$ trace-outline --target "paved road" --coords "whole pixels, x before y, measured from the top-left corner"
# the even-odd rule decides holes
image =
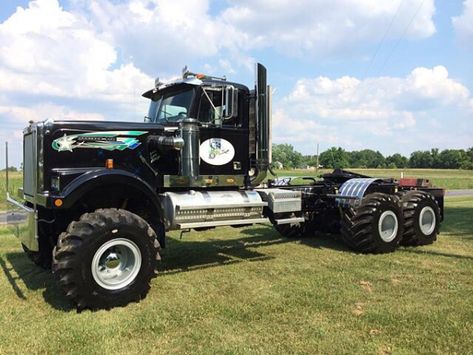
[[[26,218],[26,215],[20,212],[18,212],[12,215],[7,215],[7,213],[5,212],[0,212],[0,225],[8,223],[7,222],[7,217],[10,224],[11,223],[15,224],[23,222]],[[473,189],[464,189],[460,190],[447,190],[446,195],[449,196],[473,196]]]
[[[446,195],[449,196],[473,196],[473,189],[462,189],[458,190],[447,190]]]
[[[20,212],[12,214],[8,214],[5,212],[0,212],[0,225],[5,224],[7,224],[7,219],[9,224],[17,224],[21,223],[26,220],[26,214]]]

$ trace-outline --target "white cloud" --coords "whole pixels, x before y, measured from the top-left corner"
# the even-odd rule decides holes
[[[419,121],[423,124],[447,108],[454,115],[459,113],[467,118],[473,114],[473,99],[468,89],[460,83],[450,78],[447,69],[441,65],[430,69],[421,67],[415,69],[405,77],[386,77],[368,78],[363,80],[346,76],[334,79],[323,77],[299,79],[289,96],[282,99],[274,119],[275,135],[276,141],[283,141],[288,138],[288,132],[293,132],[296,137],[291,138],[291,142],[304,141],[311,131],[319,133],[318,140],[328,143],[343,142],[343,146],[356,144],[356,136],[387,137],[405,133],[414,128]],[[325,132],[329,133],[326,139]]]
[[[435,9],[433,0],[408,0],[390,1],[368,0],[304,0],[295,2],[290,0],[245,0],[234,2],[233,6],[224,11],[222,16],[224,21],[242,30],[244,34],[240,39],[246,39],[245,45],[253,48],[268,47],[276,48],[282,53],[288,56],[323,55],[334,53],[345,53],[351,48],[371,42],[378,42],[392,20],[392,24],[387,39],[396,38],[404,35],[408,38],[425,38],[431,36],[435,31],[435,26],[432,19]]]
[[[215,59],[215,63],[207,65],[212,71],[229,70],[230,74],[241,68],[251,71],[253,59],[249,54],[252,49],[272,47],[289,56],[338,52],[367,42],[379,40],[379,34],[397,13],[389,36],[394,37],[401,35],[421,0],[404,0],[400,3],[371,0],[332,0],[291,2],[287,0],[249,0],[233,3],[219,14],[210,15],[209,0],[131,0],[119,3],[108,0],[97,1],[85,0],[71,2],[72,8],[67,11],[60,6],[57,0],[32,0],[26,9],[19,7],[6,21],[0,24],[0,90],[76,98],[90,98],[115,102],[132,107],[140,93],[152,85],[153,79],[145,73],[168,75],[184,64],[200,59]],[[408,28],[407,37],[422,38],[430,36],[435,30],[432,20],[434,9],[433,0],[426,0]]]
[[[473,0],[465,0],[463,3],[463,11],[461,15],[457,17],[453,17],[452,20],[453,25],[460,39],[469,46],[473,46]]]
[[[113,101],[126,105],[131,105],[134,90],[150,87],[154,81],[131,63],[117,65],[117,52],[82,16],[63,10],[56,0],[35,0],[30,2],[27,8],[17,8],[16,12],[0,25],[0,90],[7,92],[22,92],[30,95],[39,94],[62,97],[95,99]]]
[[[253,0],[233,1],[218,14],[211,15],[209,11],[209,0],[132,0],[118,4],[109,0],[95,1],[85,0],[89,4],[87,12],[82,12],[116,48],[120,48],[125,59],[131,60],[149,73],[168,73],[176,70],[176,66],[191,62],[198,58],[232,58],[232,64],[248,69],[249,51],[272,47],[287,57],[322,56],[346,53],[369,43],[377,43],[390,25],[387,40],[404,36],[410,39],[419,39],[431,36],[435,31],[433,20],[435,9],[433,0],[406,0],[390,1],[368,0],[304,0],[295,2],[288,0]]]
[[[122,50],[125,59],[132,59],[140,67],[151,73],[168,73],[171,67],[174,71],[176,65],[181,66],[197,58],[207,58],[217,55],[220,48],[231,48],[232,40],[226,36],[234,29],[209,15],[209,2],[205,0],[189,0],[185,1],[163,0],[156,1],[136,0],[115,4],[107,0],[98,2],[90,1],[89,12],[85,13],[96,27],[107,36],[114,45]]]
[[[47,119],[64,120],[104,120],[105,118],[102,114],[91,112],[81,112],[73,110],[67,107],[50,103],[42,103],[30,107],[18,106],[12,106],[0,105],[0,117],[4,124],[11,122],[21,122],[25,127],[29,121],[39,121]]]

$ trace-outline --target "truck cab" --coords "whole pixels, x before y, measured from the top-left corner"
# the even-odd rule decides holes
[[[199,145],[194,147],[199,155],[195,157],[195,167],[192,176],[203,176],[199,181],[186,182],[188,184],[200,184],[201,188],[207,185],[216,187],[223,186],[244,186],[245,177],[250,169],[251,160],[255,160],[254,127],[255,119],[253,110],[251,120],[249,110],[250,102],[254,105],[254,91],[250,92],[249,88],[240,84],[229,82],[222,78],[209,77],[202,74],[193,74],[185,71],[183,78],[167,84],[162,84],[158,82],[155,89],[148,91],[142,95],[150,100],[149,110],[145,119],[148,123],[161,125],[169,132],[178,131],[180,125],[185,122],[199,131],[198,135]],[[153,162],[157,169],[170,176],[163,182],[165,187],[177,186],[179,180],[175,177],[179,175],[178,163],[179,154],[174,154],[175,161],[171,163],[168,155],[160,155],[157,150],[152,150]],[[252,156],[250,156],[250,120],[252,124],[253,138]],[[186,176],[186,172],[180,175]]]

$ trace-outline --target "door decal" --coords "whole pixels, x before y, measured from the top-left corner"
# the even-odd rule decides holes
[[[200,146],[200,158],[208,164],[217,166],[224,165],[230,162],[234,158],[235,154],[235,150],[232,144],[228,141],[222,138],[211,138],[204,141]]]

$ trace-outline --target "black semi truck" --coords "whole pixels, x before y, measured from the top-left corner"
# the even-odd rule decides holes
[[[244,226],[271,222],[277,231],[285,237],[294,238],[311,235],[319,231],[340,236],[349,248],[359,253],[385,253],[394,251],[400,244],[412,246],[428,244],[436,240],[443,214],[443,189],[432,188],[425,180],[402,180],[372,178],[344,170],[336,170],[319,178],[308,177],[297,182],[291,177],[268,179],[267,173],[271,166],[271,90],[266,81],[266,68],[257,63],[255,88],[206,75],[191,73],[185,68],[181,79],[166,84],[156,80],[154,88],[142,95],[151,101],[145,122],[44,121],[30,124],[24,131],[24,181],[21,193],[25,201],[18,201],[7,195],[10,205],[27,215],[25,225],[18,229],[18,236],[27,255],[38,265],[52,269],[65,293],[79,308],[108,308],[144,298],[155,275],[160,249],[165,247],[165,232],[172,230],[202,230],[223,226]]]

